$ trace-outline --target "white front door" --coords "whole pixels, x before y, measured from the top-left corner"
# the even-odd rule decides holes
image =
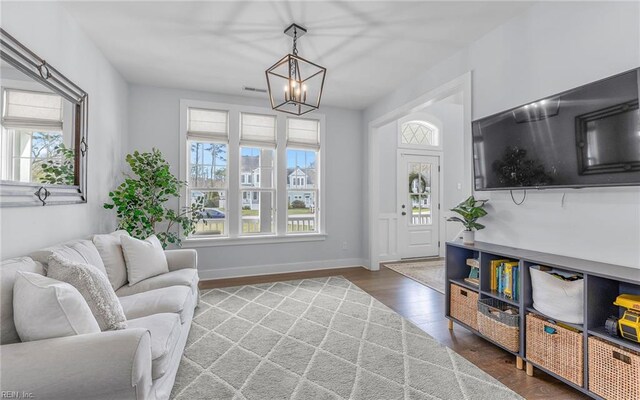
[[[439,157],[413,154],[408,152],[399,154],[398,177],[398,204],[398,251],[401,258],[439,256]]]

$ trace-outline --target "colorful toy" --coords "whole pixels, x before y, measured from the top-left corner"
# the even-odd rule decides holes
[[[623,338],[640,343],[640,295],[623,294],[618,296],[613,304],[627,309],[621,319],[614,316],[609,317],[606,322],[605,328],[610,335],[614,336],[618,336],[618,332]]]

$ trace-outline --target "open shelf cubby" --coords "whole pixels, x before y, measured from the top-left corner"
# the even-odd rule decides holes
[[[623,317],[624,309],[613,304],[617,296],[624,294],[640,295],[640,269],[551,254],[480,242],[471,245],[463,244],[460,240],[446,243],[446,288],[445,313],[446,317],[517,357],[516,366],[521,369],[527,362],[527,373],[532,375],[534,366],[593,398],[600,399],[598,395],[589,390],[589,353],[588,338],[591,336],[600,338],[619,348],[640,354],[640,343],[617,336],[610,336],[605,329],[605,323],[609,316]],[[527,359],[526,338],[526,316],[530,312],[548,321],[564,326],[582,336],[584,364],[582,385],[578,385]],[[519,312],[519,352],[512,352],[451,315],[451,284],[455,284],[478,294],[478,299],[494,298],[503,301]],[[550,267],[554,269],[582,275],[584,284],[584,322],[580,324],[556,320],[534,308],[533,293],[529,268],[535,265]],[[517,262],[519,272],[518,279],[520,289],[518,298],[510,298],[491,289],[491,263],[495,260],[506,260]],[[479,260],[480,267],[479,288],[463,280],[469,275],[470,267],[465,263],[469,257]]]

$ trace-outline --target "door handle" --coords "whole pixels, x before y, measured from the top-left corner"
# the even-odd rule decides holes
[[[406,212],[403,211],[401,214],[402,216],[406,216]]]

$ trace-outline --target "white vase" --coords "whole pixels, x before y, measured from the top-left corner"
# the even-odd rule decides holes
[[[474,231],[465,230],[462,232],[463,244],[474,244]]]

